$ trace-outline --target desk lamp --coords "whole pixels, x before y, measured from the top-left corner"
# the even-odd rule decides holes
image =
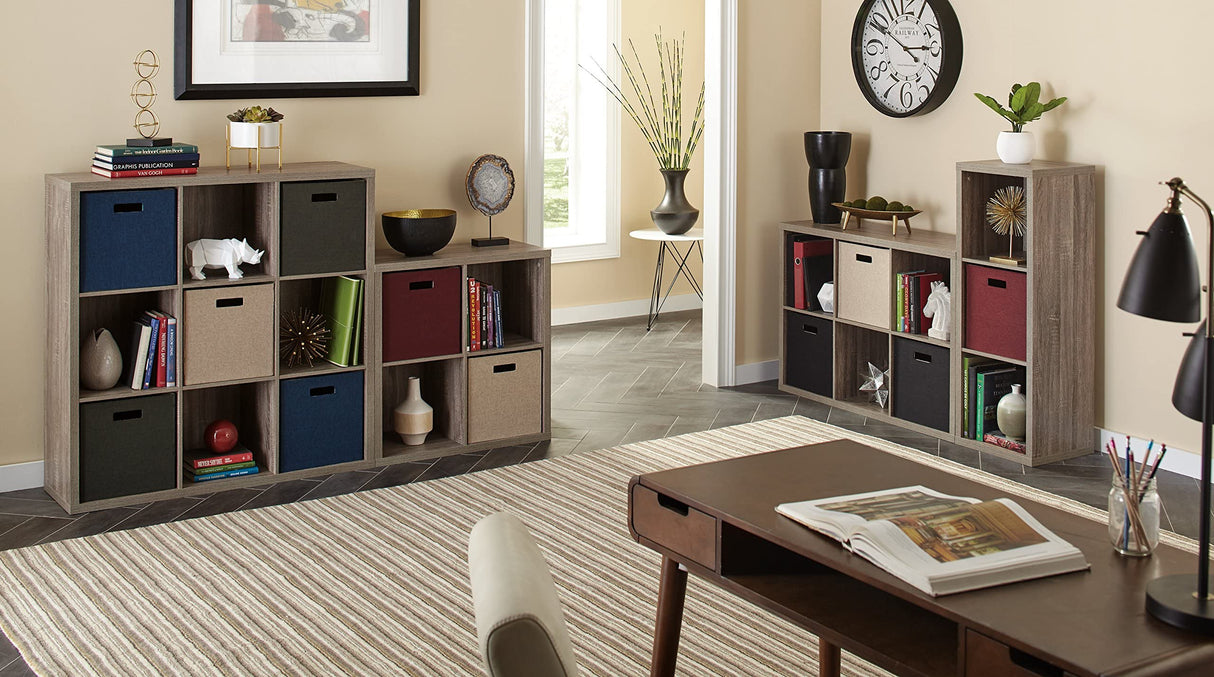
[[[1210,551],[1211,465],[1211,426],[1214,422],[1214,380],[1209,369],[1214,348],[1214,327],[1210,322],[1214,298],[1207,297],[1206,315],[1185,352],[1174,387],[1172,403],[1185,416],[1202,422],[1198,573],[1158,577],[1146,586],[1146,609],[1150,614],[1172,625],[1204,634],[1214,634],[1214,599],[1210,595],[1209,562]],[[1180,208],[1181,194],[1197,203],[1204,210],[1209,228],[1206,291],[1209,287],[1214,269],[1214,220],[1209,205],[1189,189],[1179,177],[1165,183],[1172,191],[1165,208],[1146,232],[1138,231],[1143,237],[1127,271],[1117,303],[1118,307],[1136,315],[1173,322],[1195,322],[1201,319],[1202,283],[1190,230]]]

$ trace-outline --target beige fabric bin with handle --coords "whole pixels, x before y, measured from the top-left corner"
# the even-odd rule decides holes
[[[538,433],[542,432],[543,392],[543,380],[541,350],[533,350],[515,353],[496,354],[482,357],[469,357],[468,362],[468,443],[472,443]]]
[[[188,385],[273,376],[274,371],[276,323],[273,310],[274,300],[273,284],[188,289],[184,293],[184,313],[180,322],[182,337],[181,341],[183,384]]]
[[[862,323],[882,329],[889,329],[892,321],[892,289],[891,250],[843,242],[838,243],[838,277],[835,287],[835,307],[838,318]]]

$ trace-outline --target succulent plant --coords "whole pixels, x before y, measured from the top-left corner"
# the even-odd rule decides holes
[[[1038,82],[1031,82],[1026,85],[1014,84],[1009,94],[1008,101],[1008,108],[1004,108],[999,102],[992,97],[975,92],[976,97],[997,113],[1012,123],[1012,132],[1022,132],[1025,124],[1040,119],[1043,113],[1058,107],[1066,101],[1067,97],[1060,97],[1043,104],[1039,100],[1041,87]]]
[[[281,121],[285,116],[271,108],[266,109],[260,106],[253,106],[240,109],[235,112],[228,115],[227,119],[234,122],[258,123],[273,122]]]

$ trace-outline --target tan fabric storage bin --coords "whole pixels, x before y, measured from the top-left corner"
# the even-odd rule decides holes
[[[543,392],[543,380],[541,350],[527,351],[468,358],[468,443],[472,443],[538,433],[542,432]]]
[[[892,293],[891,250],[843,242],[838,243],[838,277],[835,287],[835,303],[836,313],[839,318],[858,322],[884,329],[890,329],[892,318]]]
[[[181,343],[183,383],[188,385],[272,376],[274,368],[276,323],[273,310],[274,299],[273,284],[192,289],[185,290]]]

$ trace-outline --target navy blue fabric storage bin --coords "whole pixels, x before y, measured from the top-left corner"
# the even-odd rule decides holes
[[[362,460],[364,447],[364,374],[359,371],[285,380],[280,382],[279,457],[279,473],[327,465]]]
[[[172,188],[163,189],[89,192],[81,192],[80,229],[80,292],[174,285],[176,282],[177,263],[181,257],[176,243],[176,190]]]

